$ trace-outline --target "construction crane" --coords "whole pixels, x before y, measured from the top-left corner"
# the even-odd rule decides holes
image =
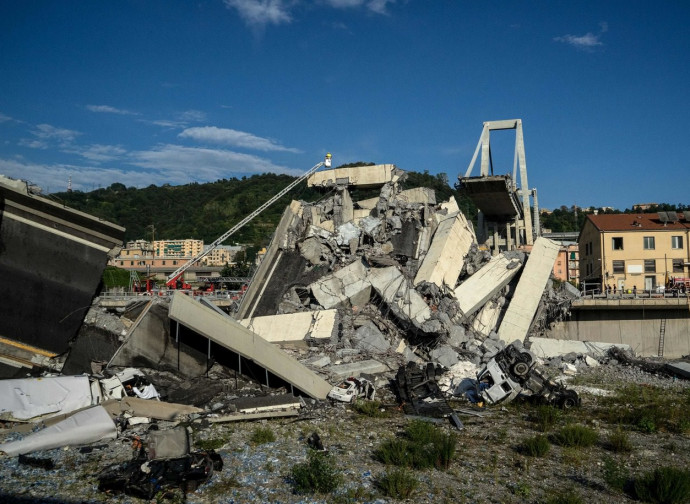
[[[323,166],[330,168],[332,163],[332,157],[329,152],[323,161],[316,164],[312,168],[296,179],[282,190],[214,241],[203,251],[178,268],[167,277],[166,285],[170,288],[176,288],[177,282],[187,269],[207,255],[214,249],[249,222],[287,193],[297,185],[308,178],[312,174]]]

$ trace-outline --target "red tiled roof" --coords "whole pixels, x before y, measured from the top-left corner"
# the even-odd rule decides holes
[[[642,213],[638,214],[609,214],[587,215],[587,217],[599,231],[624,231],[647,230],[686,230],[690,228],[690,221],[686,220],[683,214],[678,214],[678,221],[664,224],[659,218],[658,213]]]

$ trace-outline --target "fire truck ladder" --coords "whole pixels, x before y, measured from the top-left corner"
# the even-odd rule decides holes
[[[666,322],[666,318],[662,318],[664,319],[661,319],[660,332],[659,338],[658,357],[663,357],[664,347],[665,332]]]
[[[297,185],[306,179],[324,165],[330,166],[330,153],[325,160],[318,163],[262,205],[210,244],[208,248],[191,259],[168,276],[168,283],[180,277],[184,272],[201,259],[210,253],[214,249],[232,235],[287,193]]]

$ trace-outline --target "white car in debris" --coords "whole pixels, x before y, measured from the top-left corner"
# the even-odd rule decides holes
[[[332,388],[327,397],[331,399],[347,403],[351,403],[358,398],[363,398],[371,400],[375,399],[375,387],[369,380],[362,378],[349,377]]]

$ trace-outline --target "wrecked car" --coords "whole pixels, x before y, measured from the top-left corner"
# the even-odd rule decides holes
[[[580,405],[580,399],[575,391],[569,389],[545,376],[536,366],[536,360],[531,352],[522,348],[520,342],[515,342],[505,347],[489,360],[482,370],[477,375],[477,381],[478,395],[482,401],[491,404],[510,401],[519,395],[528,396],[543,402],[564,408],[568,408]]]
[[[372,400],[375,398],[376,391],[374,385],[369,380],[362,378],[349,377],[333,387],[327,396],[328,398],[342,402],[351,403],[356,399],[361,398]]]

